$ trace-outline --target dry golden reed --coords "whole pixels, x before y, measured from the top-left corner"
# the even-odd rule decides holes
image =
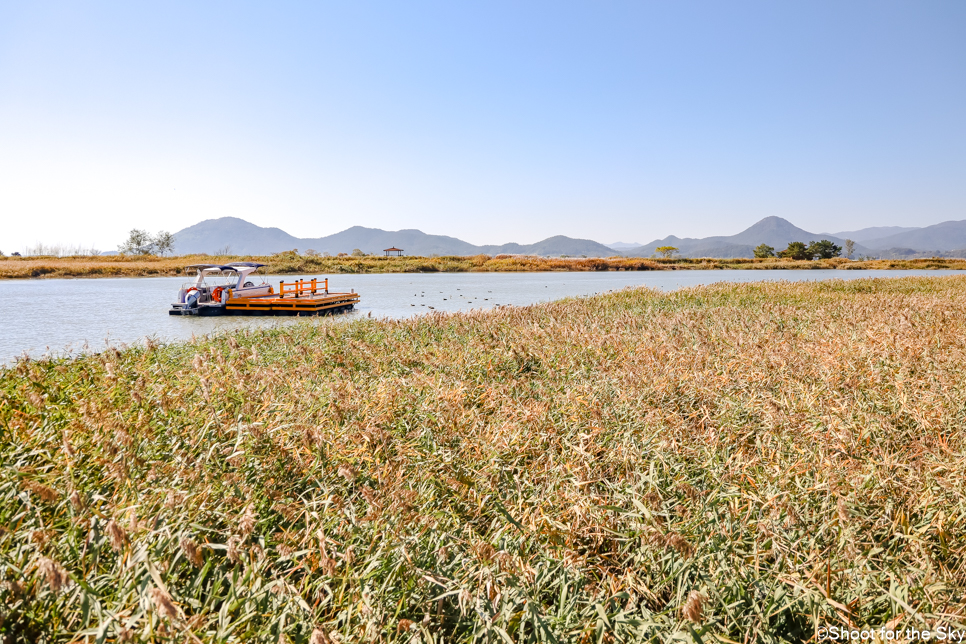
[[[807,641],[823,626],[964,627],[966,579],[966,276],[799,283],[722,284],[667,293],[637,289],[540,305],[399,320],[311,321],[284,327],[65,359],[23,360],[0,372],[0,634],[11,641],[67,642],[89,640],[242,642],[512,642]]]
[[[38,562],[38,567],[40,574],[44,576],[50,589],[54,594],[58,594],[64,586],[68,583],[69,579],[67,572],[60,564],[46,557],[41,557]]]
[[[194,541],[186,537],[180,540],[179,544],[186,558],[194,565],[198,567],[202,566],[204,562],[203,554],[201,549]]]
[[[304,256],[291,253],[282,253],[269,256],[223,256],[193,255],[173,257],[142,256],[14,257],[0,258],[0,279],[95,277],[175,276],[183,274],[185,266],[197,263],[229,263],[233,261],[256,261],[266,264],[261,273],[286,275],[291,274],[386,273],[596,271],[701,270],[731,269],[744,270],[776,269],[787,270],[837,269],[844,270],[869,269],[966,269],[966,259],[946,258],[929,258],[900,260],[850,260],[842,257],[827,260],[801,261],[776,258],[753,259],[749,258],[636,258],[617,256],[605,258],[560,258],[508,255],[487,256],[395,257],[338,257]]]
[[[122,552],[127,541],[127,535],[123,528],[113,519],[110,519],[105,528],[105,532],[109,538],[112,548],[117,552]]]
[[[694,623],[700,623],[703,619],[703,608],[706,598],[704,594],[697,591],[693,591],[689,594],[686,605],[682,608],[682,613],[686,619]]]
[[[164,590],[155,587],[150,589],[148,594],[151,598],[158,613],[162,617],[170,620],[174,620],[178,619],[178,612],[177,608],[173,602],[171,596]]]
[[[320,629],[314,629],[309,639],[309,644],[334,644],[333,641],[327,634],[324,630]]]

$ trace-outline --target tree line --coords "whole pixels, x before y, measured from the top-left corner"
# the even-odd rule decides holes
[[[807,244],[799,241],[790,242],[786,249],[776,252],[775,248],[763,243],[754,249],[754,257],[759,258],[775,257],[796,260],[830,259],[841,255],[843,248],[828,240],[822,240],[817,242],[813,241]],[[846,240],[847,255],[851,256],[854,246],[850,240]]]
[[[843,248],[828,240],[823,240],[817,242],[813,241],[807,244],[798,241],[790,242],[785,250],[777,251],[773,247],[763,243],[754,249],[754,258],[767,258],[776,257],[788,259],[799,260],[830,259],[841,255]],[[671,246],[656,247],[656,253],[665,258],[672,258],[679,248]],[[847,239],[845,243],[846,256],[850,258],[854,251],[854,241]]]

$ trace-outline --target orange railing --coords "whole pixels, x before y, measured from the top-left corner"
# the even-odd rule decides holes
[[[286,284],[284,281],[280,281],[278,297],[283,298],[287,295],[293,296],[296,298],[309,294],[314,295],[320,291],[328,295],[328,279],[322,280],[313,279],[311,280],[298,280],[294,282]]]

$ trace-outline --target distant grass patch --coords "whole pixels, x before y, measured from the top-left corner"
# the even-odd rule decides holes
[[[322,322],[63,360],[22,361],[0,373],[0,633],[7,641],[404,642],[479,642],[804,641],[821,625],[918,627],[966,622],[966,277],[707,286],[665,294],[642,289],[526,307],[390,321]]]
[[[464,272],[633,271],[668,270],[801,270],[832,269],[850,270],[863,269],[951,269],[966,270],[966,259],[940,259],[850,261],[844,258],[810,261],[799,261],[774,258],[758,259],[611,258],[549,258],[521,256],[378,257],[339,257],[301,256],[291,252],[268,256],[217,256],[199,255],[175,257],[133,256],[0,258],[0,279],[30,278],[173,276],[182,274],[184,266],[195,263],[225,264],[234,261],[257,261],[267,265],[260,271],[265,274],[324,274]]]

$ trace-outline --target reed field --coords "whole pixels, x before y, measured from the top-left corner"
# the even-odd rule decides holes
[[[340,324],[324,320],[168,345],[154,344],[70,359],[23,360],[0,372],[0,636],[6,642],[278,642],[325,644],[356,642],[810,642],[825,625],[902,628],[966,627],[966,276],[795,283],[721,284],[666,293],[641,289],[525,307]]]
[[[182,274],[186,265],[200,263],[224,264],[234,261],[257,261],[267,265],[259,271],[267,274],[403,273],[462,272],[620,271],[737,269],[742,270],[780,269],[790,270],[831,269],[849,270],[864,269],[953,269],[966,270],[966,259],[937,258],[904,260],[851,260],[844,258],[811,261],[782,259],[648,258],[613,257],[607,258],[558,258],[500,255],[496,256],[398,257],[367,256],[363,257],[340,257],[306,256],[290,252],[267,256],[218,256],[200,255],[169,257],[122,255],[111,256],[39,257],[0,257],[0,279],[44,278],[173,276]]]

